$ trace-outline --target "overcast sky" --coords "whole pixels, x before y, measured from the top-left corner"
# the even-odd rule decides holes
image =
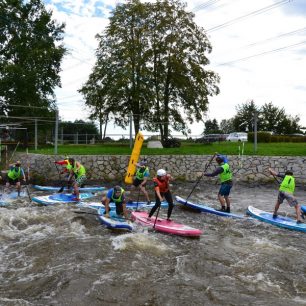
[[[219,85],[221,93],[217,96],[210,99],[209,108],[206,119],[217,119],[219,123],[223,119],[229,119],[236,114],[236,106],[253,99],[258,106],[271,102],[278,107],[283,107],[288,115],[299,116],[301,125],[306,127],[306,0],[187,0],[187,9],[195,14],[195,22],[204,28],[214,50],[208,56],[211,63],[208,68],[220,74],[221,80]],[[77,91],[86,81],[95,62],[95,50],[98,44],[95,35],[102,32],[107,24],[110,11],[119,3],[125,1],[105,0],[101,1],[89,0],[44,0],[47,8],[53,10],[53,18],[66,24],[66,31],[64,43],[69,52],[64,59],[62,66],[62,88],[58,88],[56,92],[60,115],[61,119],[73,121],[77,119],[86,120],[87,115],[82,97]],[[201,122],[190,127],[194,136],[203,133],[204,126]],[[109,132],[116,132],[120,133],[120,129],[110,129]]]

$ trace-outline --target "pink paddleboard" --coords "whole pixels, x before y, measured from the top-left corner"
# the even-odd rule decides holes
[[[163,232],[177,235],[186,236],[200,236],[202,233],[202,231],[198,229],[192,228],[192,227],[170,221],[164,220],[166,219],[157,218],[156,223],[155,222],[156,216],[155,218],[154,216],[150,219],[152,220],[148,220],[148,213],[146,212],[140,211],[142,212],[133,211],[131,214],[132,219],[137,223],[138,223],[144,226],[153,227],[155,223],[155,230]]]

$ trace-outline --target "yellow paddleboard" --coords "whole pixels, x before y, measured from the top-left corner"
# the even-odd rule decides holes
[[[136,165],[138,161],[140,154],[140,153],[144,139],[144,138],[141,132],[138,132],[136,136],[134,145],[130,159],[128,167],[126,176],[125,177],[125,183],[128,184],[132,184],[133,182],[133,177],[136,171]]]

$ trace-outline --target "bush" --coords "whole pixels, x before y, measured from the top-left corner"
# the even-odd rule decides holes
[[[298,136],[278,135],[271,135],[270,133],[266,132],[258,132],[257,135],[257,142],[263,143],[267,143],[274,142],[272,143],[283,142],[306,142],[306,137],[304,136]],[[253,143],[254,141],[254,132],[250,132],[249,134],[248,132],[248,141]]]
[[[162,141],[163,148],[164,147],[165,148],[171,148],[180,147],[181,145],[181,141],[179,139],[173,138],[169,138]]]

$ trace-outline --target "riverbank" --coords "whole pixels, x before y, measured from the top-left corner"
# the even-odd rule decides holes
[[[229,155],[228,157],[234,177],[235,181],[240,182],[269,184],[275,179],[268,173],[268,168],[272,168],[283,174],[286,170],[292,170],[296,179],[296,183],[303,186],[306,186],[306,157],[281,156],[239,156]],[[155,175],[157,169],[164,168],[178,181],[189,182],[194,182],[201,176],[204,168],[211,158],[211,155],[158,155],[150,156],[142,155],[142,157],[147,159],[151,174],[151,177]],[[71,157],[85,165],[89,185],[92,181],[108,182],[123,182],[126,172],[130,157],[126,155],[71,155]],[[63,156],[32,154],[17,153],[15,158],[21,161],[25,171],[29,166],[31,182],[37,184],[43,184],[49,181],[61,180],[61,175],[59,174],[60,166],[55,166],[54,161],[67,158]],[[212,172],[216,166],[216,162],[212,162],[206,172]]]

